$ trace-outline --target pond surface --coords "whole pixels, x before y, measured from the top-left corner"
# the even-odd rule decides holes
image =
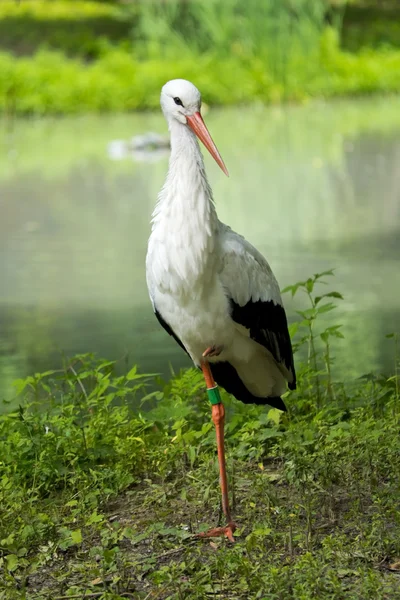
[[[175,370],[189,363],[184,353],[159,326],[152,313],[146,290],[144,264],[151,212],[166,173],[168,156],[162,153],[150,161],[128,159],[112,160],[107,153],[108,142],[152,131],[165,134],[167,129],[161,114],[17,120],[11,129],[1,122],[0,145],[0,397],[12,398],[12,381],[33,372],[58,367],[64,355],[91,352],[129,364],[138,363],[142,371],[168,373],[171,364]],[[330,322],[342,324],[345,340],[336,346],[336,370],[350,378],[381,369],[391,370],[394,361],[391,343],[384,335],[400,328],[400,99],[315,103],[302,107],[209,110],[205,118],[231,174],[228,180],[207,155],[206,164],[221,219],[243,234],[266,255],[282,287],[326,269],[337,268],[328,289],[340,290],[344,298]],[[291,319],[303,303],[286,295],[284,299]]]

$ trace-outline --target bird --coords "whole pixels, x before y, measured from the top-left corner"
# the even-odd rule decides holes
[[[198,535],[207,536],[225,535],[232,542],[236,525],[232,519],[229,503],[224,450],[224,425],[225,413],[218,386],[246,404],[269,405],[283,411],[287,410],[281,395],[296,388],[296,377],[287,319],[276,278],[264,256],[244,238],[218,219],[212,191],[207,177],[198,139],[202,142],[223,172],[230,175],[201,115],[201,94],[194,84],[184,78],[166,82],[161,91],[160,104],[168,125],[171,147],[168,172],[152,215],[152,223],[146,258],[146,276],[148,290],[154,313],[161,325],[176,341],[203,373],[212,410],[212,417],[216,431],[223,510],[228,524]]]

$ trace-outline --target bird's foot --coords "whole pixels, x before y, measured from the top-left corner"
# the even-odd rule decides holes
[[[204,351],[202,355],[204,358],[215,357],[220,355],[223,350],[223,346],[216,346],[214,345],[209,347]]]
[[[225,526],[213,528],[207,531],[196,534],[196,537],[200,538],[219,537],[226,537],[230,542],[234,543],[235,541],[233,535],[236,529],[236,524],[232,521]]]

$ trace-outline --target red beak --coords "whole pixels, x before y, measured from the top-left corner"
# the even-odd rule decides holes
[[[220,167],[225,174],[229,176],[228,171],[220,154],[214,142],[213,141],[200,113],[201,112],[197,112],[191,116],[187,116],[187,122],[192,130],[202,142]]]

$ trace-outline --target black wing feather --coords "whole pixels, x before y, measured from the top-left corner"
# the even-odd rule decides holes
[[[156,308],[154,308],[154,313],[162,327],[166,330],[168,334],[172,336],[175,340],[188,355],[190,356],[187,351],[185,347],[181,341],[177,336],[169,325],[162,317]]]
[[[272,301],[249,301],[242,307],[230,298],[231,312],[231,318],[236,322],[249,330],[251,338],[266,348],[278,363],[283,363],[293,376],[292,380],[288,385],[291,390],[296,389],[296,379],[291,342],[288,330],[286,316],[284,308],[280,304],[276,304]]]
[[[234,396],[239,400],[246,404],[252,404],[263,405],[267,404],[275,408],[285,411],[287,410],[282,398],[270,396],[268,397],[262,397],[254,396],[246,387],[240,378],[236,370],[229,362],[223,361],[209,364],[214,378],[218,385]]]

